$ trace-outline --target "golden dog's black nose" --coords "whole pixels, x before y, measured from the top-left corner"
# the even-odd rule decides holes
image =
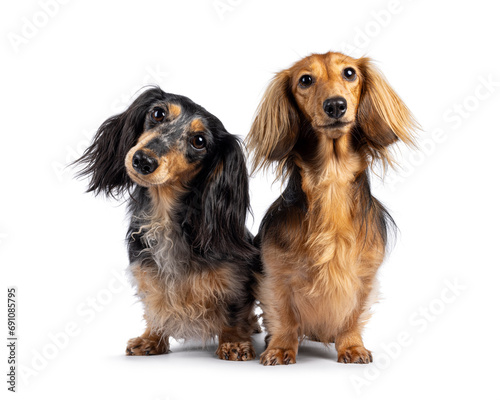
[[[339,119],[346,113],[347,109],[347,103],[344,97],[337,96],[332,98],[327,99],[323,104],[323,108],[326,114],[331,118]]]
[[[134,155],[132,160],[132,164],[135,171],[142,175],[148,175],[152,173],[156,170],[158,166],[158,162],[155,158],[151,157],[146,154],[141,150],[138,150]]]

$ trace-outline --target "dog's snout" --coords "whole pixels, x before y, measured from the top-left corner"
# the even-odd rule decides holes
[[[153,173],[157,169],[158,165],[158,161],[154,158],[149,156],[141,150],[138,150],[134,155],[132,161],[132,166],[139,174],[143,175],[147,175]]]
[[[336,97],[330,98],[324,101],[323,108],[326,114],[331,118],[339,119],[346,113],[347,109],[347,102],[345,98],[338,96]]]

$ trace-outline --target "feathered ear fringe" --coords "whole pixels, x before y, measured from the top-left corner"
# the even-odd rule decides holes
[[[384,168],[388,165],[393,166],[394,162],[387,147],[399,140],[408,145],[416,148],[414,132],[420,128],[414,117],[404,103],[387,82],[383,75],[372,63],[367,57],[358,60],[363,81],[363,85],[360,103],[358,107],[357,118],[358,125],[354,132],[354,137],[358,139],[373,163],[380,159]]]
[[[82,169],[77,173],[77,177],[90,177],[90,182],[87,191],[97,194],[103,192],[106,196],[118,198],[131,188],[134,184],[128,176],[125,167],[125,157],[128,152],[136,143],[143,130],[145,116],[151,105],[165,97],[165,93],[159,87],[154,87],[141,94],[130,106],[126,111],[107,120],[100,126],[93,141],[80,158],[70,165],[83,165]]]
[[[289,71],[285,70],[277,74],[273,79],[267,88],[257,110],[253,123],[246,141],[248,150],[253,153],[252,173],[262,168],[266,171],[274,162],[278,162],[278,168],[282,169],[290,152],[297,141],[299,128],[300,118],[293,100],[291,92]]]
[[[254,256],[255,249],[250,245],[250,237],[246,230],[246,217],[250,207],[248,176],[245,159],[239,140],[226,132],[220,133],[221,139],[218,145],[218,156],[211,166],[207,166],[207,173],[202,173],[198,176],[196,185],[188,201],[190,205],[184,220],[190,225],[193,236],[193,246],[201,251],[205,257],[216,256],[232,256],[241,259],[247,259]]]

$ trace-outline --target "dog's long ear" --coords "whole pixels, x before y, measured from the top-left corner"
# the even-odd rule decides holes
[[[144,120],[147,112],[152,103],[161,99],[165,95],[160,89],[155,87],[144,92],[134,101],[126,111],[107,120],[100,126],[91,144],[85,151],[81,157],[71,165],[78,164],[83,166],[76,176],[81,177],[90,176],[88,191],[97,194],[102,192],[107,196],[118,197],[131,187],[133,183],[127,175],[125,167],[125,157],[127,153],[136,143],[144,127]]]
[[[248,148],[253,154],[252,172],[262,168],[267,169],[275,160],[281,164],[285,161],[297,140],[299,128],[299,115],[291,92],[290,81],[290,74],[287,70],[277,73],[267,88],[257,110],[256,115],[247,139],[247,144]]]
[[[357,121],[363,132],[368,149],[374,159],[379,159],[386,163],[391,163],[391,159],[386,148],[398,140],[402,141],[408,145],[414,146],[414,131],[418,128],[418,124],[407,107],[387,82],[383,75],[371,62],[368,58],[361,58],[359,62],[363,83],[362,92],[357,114]]]
[[[200,249],[208,258],[209,255],[246,257],[252,254],[253,249],[249,243],[245,225],[246,217],[249,207],[248,178],[244,155],[238,139],[234,136],[224,132],[217,144],[217,155],[206,174],[202,174],[195,194],[199,197],[198,202],[189,207],[196,214],[189,218],[194,238],[194,247]]]

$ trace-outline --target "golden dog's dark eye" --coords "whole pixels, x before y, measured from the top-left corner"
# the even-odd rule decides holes
[[[206,141],[204,137],[200,135],[197,135],[192,138],[191,139],[191,144],[195,149],[200,150],[206,147]]]
[[[343,77],[348,81],[353,81],[355,80],[357,75],[355,70],[353,68],[349,67],[343,70]]]
[[[166,114],[166,113],[163,109],[159,107],[155,107],[151,113],[151,116],[153,120],[157,122],[161,122],[164,121]]]
[[[307,87],[311,86],[313,82],[313,78],[309,75],[304,75],[299,78],[299,85],[303,87]]]

